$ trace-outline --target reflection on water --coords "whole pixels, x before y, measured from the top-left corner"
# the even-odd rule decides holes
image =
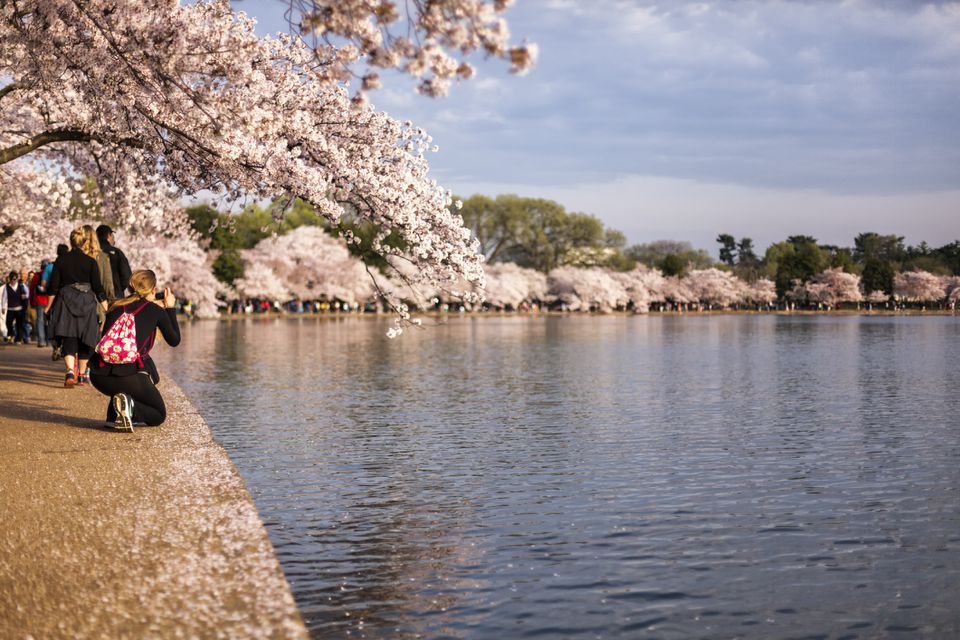
[[[715,317],[464,318],[388,341],[385,322],[374,320],[255,320],[195,324],[187,329],[182,347],[161,354],[241,471],[258,505],[306,620],[317,637],[748,637],[960,637],[960,419],[960,322],[955,318],[896,318],[721,316]]]

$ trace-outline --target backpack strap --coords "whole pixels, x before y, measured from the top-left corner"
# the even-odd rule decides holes
[[[145,301],[137,310],[132,312],[133,313],[129,314],[134,316],[144,308],[151,303],[149,301]]]

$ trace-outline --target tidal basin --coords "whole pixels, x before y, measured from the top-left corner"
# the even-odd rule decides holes
[[[255,500],[307,625],[315,637],[408,638],[793,638],[958,637],[960,628],[960,321],[957,317],[783,316],[727,315],[703,317],[464,317],[387,341],[385,319],[256,319],[192,323],[177,351],[156,349],[162,372],[172,372],[239,469]]]

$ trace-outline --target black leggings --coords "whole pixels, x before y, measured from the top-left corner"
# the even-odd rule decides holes
[[[10,340],[22,340],[24,337],[24,324],[26,316],[24,309],[7,310],[6,321],[6,327],[7,335]]]
[[[91,374],[91,383],[101,393],[111,397],[119,393],[125,393],[133,399],[133,418],[135,422],[142,422],[149,426],[159,426],[165,421],[166,411],[163,398],[147,372],[139,372],[132,375],[120,376]],[[113,422],[116,418],[116,413],[111,400],[108,406],[106,421]]]
[[[92,357],[94,348],[82,342],[79,338],[71,336],[56,336],[60,341],[63,354],[67,356],[74,356],[80,359],[88,360]]]

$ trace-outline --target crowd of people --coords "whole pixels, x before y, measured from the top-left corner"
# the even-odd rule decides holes
[[[54,361],[62,359],[65,367],[63,387],[70,389],[90,385],[109,398],[105,426],[131,432],[136,424],[154,426],[164,423],[166,416],[165,404],[156,386],[160,376],[149,354],[158,331],[169,345],[176,346],[180,340],[176,311],[177,301],[169,287],[158,293],[156,275],[150,270],[132,271],[124,252],[115,246],[113,230],[107,225],[83,225],[70,232],[69,243],[57,245],[55,260],[41,260],[38,271],[10,270],[0,293],[0,312],[4,345],[27,345],[35,343],[39,348],[52,347],[51,356]]]

